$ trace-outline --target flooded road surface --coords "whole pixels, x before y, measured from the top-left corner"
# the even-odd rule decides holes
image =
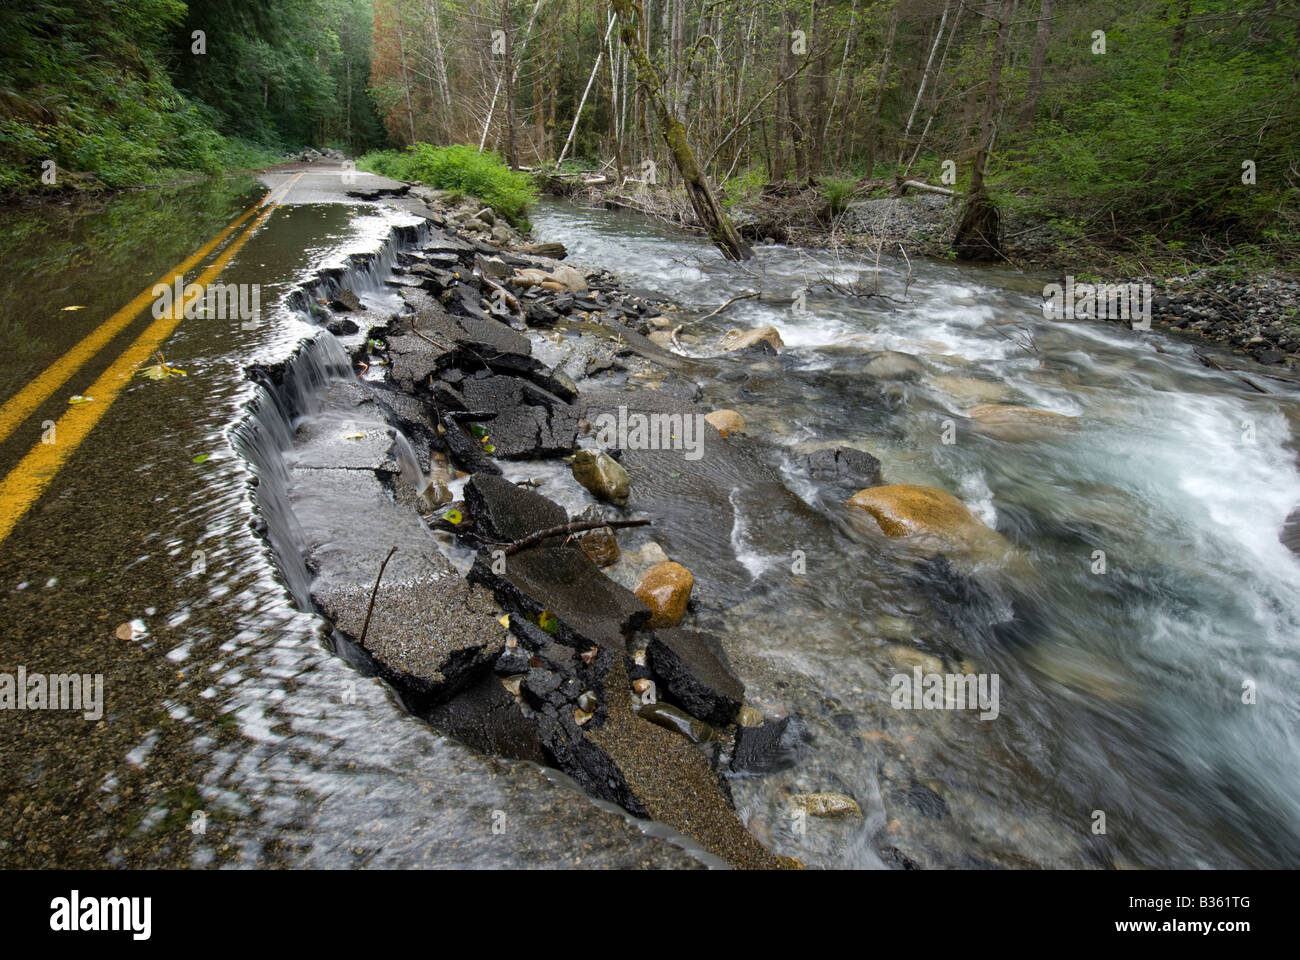
[[[200,317],[182,320],[162,348],[167,366],[186,372],[157,380],[135,375],[57,470],[37,476],[43,490],[0,546],[0,674],[103,674],[103,720],[61,710],[0,710],[0,864],[7,867],[204,866],[702,866],[670,833],[593,803],[555,772],[478,755],[404,712],[380,682],[364,678],[330,651],[318,617],[295,610],[262,541],[253,535],[249,471],[230,441],[257,389],[244,376],[249,364],[282,360],[314,330],[283,307],[283,296],[320,266],[376,249],[408,215],[388,206],[348,200],[339,172],[313,168],[268,175],[263,185],[249,178],[117,196],[97,208],[46,207],[0,213],[8,262],[0,320],[7,351],[0,401],[7,404],[78,343],[277,186],[293,186],[220,271],[221,283],[259,285],[261,322]],[[90,389],[155,319],[146,308],[18,421],[0,447],[0,473],[11,477],[67,412],[105,402]],[[184,275],[188,283],[214,262],[266,208],[260,208]]]

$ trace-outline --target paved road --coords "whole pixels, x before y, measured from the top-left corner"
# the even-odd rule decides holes
[[[392,182],[328,165],[285,165],[263,174],[261,187],[171,209],[169,220],[137,198],[128,222],[116,223],[114,205],[66,230],[32,228],[32,269],[6,286],[5,330],[17,330],[10,374],[0,385],[0,694],[6,673],[103,675],[104,705],[100,721],[69,710],[0,709],[0,866],[309,865],[313,866],[686,865],[696,861],[530,766],[482,758],[401,712],[382,684],[361,677],[328,650],[318,618],[294,609],[260,541],[250,534],[249,474],[229,442],[256,391],[243,374],[249,362],[282,359],[309,330],[279,307],[281,298],[322,261],[352,249],[373,249],[396,213],[346,195],[392,187]],[[180,272],[189,281],[258,285],[266,322],[250,327],[236,320],[155,318],[153,285]],[[162,352],[168,366],[186,371],[157,381],[136,374]]]

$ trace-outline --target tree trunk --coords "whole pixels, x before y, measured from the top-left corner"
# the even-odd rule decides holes
[[[897,165],[901,167],[906,149],[908,137],[925,90],[930,80],[935,55],[938,49],[950,8],[950,2],[945,2],[938,27],[918,88],[900,143]]]
[[[984,178],[985,167],[993,140],[999,97],[1002,69],[1010,26],[1012,0],[1001,0],[998,15],[996,36],[990,70],[980,142],[973,161],[970,187],[952,246],[959,258],[971,260],[989,260],[1002,259],[999,234],[999,213],[986,188]]]
[[[678,171],[682,177],[697,218],[712,240],[728,258],[738,260],[752,258],[752,251],[739,234],[704,178],[686,138],[685,128],[681,121],[672,115],[664,98],[662,82],[639,38],[637,24],[641,15],[639,6],[632,0],[613,0],[612,4],[622,22],[620,37],[631,55],[636,67],[639,86],[644,90],[647,99],[653,106],[660,124],[662,134]]]
[[[1175,25],[1168,69],[1163,89],[1167,90],[1171,86],[1180,61],[1185,41],[1187,25],[1190,14],[1190,0],[1182,0],[1179,15]]]
[[[852,0],[849,23],[845,39],[845,43],[833,95],[825,115],[821,131],[821,145],[820,150],[824,155],[830,127],[839,101],[840,93],[843,88],[856,25],[857,0]],[[833,164],[838,164],[838,155],[832,159]]]
[[[400,2],[395,5],[395,23],[399,46],[399,53],[405,98],[405,102],[408,118],[410,137],[410,143],[415,143],[417,139],[416,134],[413,109],[411,104],[409,75],[408,75],[404,41],[401,21],[402,17]]]
[[[1020,121],[1023,126],[1028,126],[1033,120],[1041,91],[1043,73],[1050,35],[1050,24],[1053,0],[1042,0],[1029,70],[1026,100],[1021,110]]]
[[[504,55],[502,67],[505,89],[506,162],[511,169],[517,168],[518,164],[515,122],[515,82],[513,53],[514,33],[511,18],[511,0],[501,0],[501,28],[504,34]]]
[[[562,163],[574,138],[578,124],[592,86],[595,80],[604,57],[604,41],[609,39],[616,17],[611,13],[602,46],[598,51],[598,55],[575,113],[571,129],[556,163],[557,170]]]
[[[808,179],[808,168],[807,145],[804,133],[805,118],[799,88],[799,77],[797,73],[785,84],[784,91],[786,104],[785,115],[787,127],[791,141],[792,153],[796,179],[802,183]],[[792,47],[792,32],[799,28],[798,11],[791,6],[784,9],[786,28],[783,40],[788,48]],[[805,58],[810,56],[806,49],[800,56]]]
[[[938,111],[941,100],[939,81],[951,49],[953,38],[957,35],[962,13],[964,8],[959,1],[943,52],[936,70],[932,87],[930,110],[913,152],[901,175],[905,180],[917,159]]]
[[[875,101],[868,129],[868,152],[865,175],[868,180],[872,177],[876,155],[876,141],[878,134],[879,120],[885,86],[888,74],[899,14],[899,5],[895,5],[891,15],[880,76],[878,80]]]

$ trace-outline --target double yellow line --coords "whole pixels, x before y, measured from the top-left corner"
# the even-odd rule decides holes
[[[38,442],[0,483],[0,542],[4,541],[27,511],[35,504],[58,472],[129,383],[137,367],[149,358],[178,325],[184,313],[177,309],[151,323],[86,391],[94,402],[72,406],[54,424],[54,443]],[[0,442],[153,302],[152,284],[46,369],[0,408]],[[228,244],[195,281],[201,286],[209,285],[264,222],[300,177],[301,172],[269,194],[157,281],[166,285],[201,261],[252,216],[257,215],[250,226]]]

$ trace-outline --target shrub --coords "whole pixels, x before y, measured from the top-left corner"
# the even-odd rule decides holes
[[[820,179],[820,186],[827,203],[828,213],[833,217],[843,213],[853,195],[855,187],[855,181],[831,176],[827,176]]]
[[[722,202],[725,207],[730,207],[734,205],[751,199],[756,196],[767,183],[768,179],[765,171],[760,168],[749,168],[744,172],[728,179],[722,186],[723,195]]]
[[[526,212],[536,199],[536,192],[530,176],[512,170],[493,152],[481,152],[469,144],[438,147],[425,143],[416,143],[404,150],[375,151],[364,155],[356,162],[359,169],[402,180],[418,181],[430,187],[474,196],[488,204],[517,226],[526,225]]]

